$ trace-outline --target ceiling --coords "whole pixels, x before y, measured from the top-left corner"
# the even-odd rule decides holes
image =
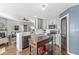
[[[44,10],[42,10],[42,8],[40,6],[41,3],[0,3],[0,12],[3,13],[10,15],[15,18],[18,19],[23,19],[23,17],[27,17],[25,18],[31,17],[38,16],[36,17],[47,19],[56,19],[54,18],[58,17],[58,15],[68,8],[72,6],[76,5],[78,4],[70,3],[47,3],[47,8]]]

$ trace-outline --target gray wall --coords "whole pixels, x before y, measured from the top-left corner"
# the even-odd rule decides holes
[[[70,37],[69,40],[69,52],[75,54],[79,54],[79,5],[72,7],[68,9],[62,13],[61,12],[60,17],[65,16],[63,15],[69,14],[69,26],[70,24],[69,33],[70,34],[69,37]]]

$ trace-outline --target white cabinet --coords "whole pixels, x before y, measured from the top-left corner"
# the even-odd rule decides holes
[[[7,43],[9,42],[9,40],[6,36],[6,38],[0,38],[0,44]]]

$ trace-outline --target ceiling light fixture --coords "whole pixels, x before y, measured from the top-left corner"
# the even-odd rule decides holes
[[[45,3],[41,4],[42,11],[43,10],[45,10],[47,6],[47,5],[48,4]]]
[[[36,18],[38,16],[33,16]]]

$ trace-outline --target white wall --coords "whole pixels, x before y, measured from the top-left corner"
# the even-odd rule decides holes
[[[29,22],[22,22],[24,23],[20,22],[22,23],[21,26],[27,25],[27,31],[30,31],[31,29],[32,24]],[[24,32],[24,29],[23,30]]]
[[[8,26],[6,25],[7,23],[6,24],[7,20],[1,17],[0,18],[0,23],[3,23],[5,26],[6,27]]]
[[[15,25],[19,25],[20,26],[19,22],[12,20],[7,20],[7,27],[8,35],[10,35],[12,31],[15,31],[14,28]]]
[[[7,19],[0,17],[0,23],[2,23],[6,26],[4,27],[7,28],[7,35],[10,35],[13,30],[14,32],[14,27],[15,25],[19,25],[20,27],[20,22],[15,21],[13,20]]]
[[[48,26],[47,19],[43,19],[43,28],[46,29],[47,29],[47,24]]]

